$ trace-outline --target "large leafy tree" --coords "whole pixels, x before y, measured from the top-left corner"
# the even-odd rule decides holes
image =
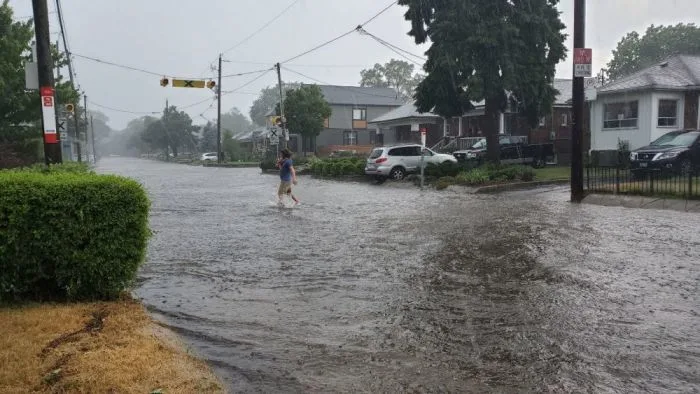
[[[416,88],[424,76],[420,74],[414,74],[415,66],[407,61],[393,59],[383,65],[376,63],[373,68],[360,71],[361,77],[360,86],[383,87],[392,87],[400,98],[409,99],[414,95]]]
[[[264,126],[266,122],[266,114],[272,110],[278,107],[280,99],[279,94],[279,89],[277,85],[275,85],[262,89],[259,95],[253,103],[250,109],[249,115],[253,123],[260,126]],[[286,94],[289,90],[298,88],[302,84],[295,82],[283,84],[283,93],[286,98]]]
[[[633,73],[675,54],[685,54],[700,55],[700,28],[694,24],[678,24],[674,26],[651,26],[647,28],[646,33],[642,35],[635,31],[629,33],[622,38],[613,52],[613,59],[607,64],[607,68],[604,73],[608,79],[616,79]]]
[[[197,147],[197,142],[194,132],[198,129],[192,124],[192,120],[186,112],[177,110],[176,106],[170,106],[163,111],[163,115],[158,121],[150,123],[141,134],[142,141],[148,144],[152,149],[159,150],[163,150],[167,158],[171,151],[174,156],[178,156],[182,149],[193,149]]]
[[[234,134],[243,132],[248,131],[251,127],[251,123],[245,115],[241,113],[238,108],[234,107],[228,113],[222,114],[221,123],[223,129],[231,130]]]
[[[287,126],[290,132],[302,135],[302,142],[304,147],[315,146],[315,139],[323,129],[325,120],[330,117],[332,110],[319,87],[315,85],[302,85],[301,87],[288,91],[284,102],[285,108],[285,116],[287,120]]]
[[[201,133],[201,137],[199,141],[199,148],[201,152],[216,152],[217,148],[217,127],[215,123],[211,122],[207,122],[207,124],[202,127]]]
[[[30,43],[34,36],[33,23],[31,19],[25,22],[15,21],[13,17],[13,11],[9,4],[8,0],[4,0],[0,6],[0,139],[7,140],[20,140],[40,137],[40,130],[41,112],[39,92],[26,90],[24,64],[31,60],[31,50]],[[55,85],[57,99],[61,102],[75,102],[79,94],[66,82],[58,78]],[[52,47],[53,62],[56,68],[64,66],[66,62],[66,57],[58,51],[56,47]],[[22,125],[33,125],[28,127]]]
[[[424,68],[428,75],[418,86],[415,96],[418,108],[422,112],[434,111],[441,116],[459,116],[472,107],[472,102],[485,101],[485,130],[489,161],[497,162],[499,158],[498,135],[499,114],[511,103],[534,125],[541,114],[551,108],[556,92],[552,85],[556,66],[566,55],[564,27],[557,9],[558,0],[399,0],[399,4],[409,7],[404,17],[413,25],[409,33],[419,45],[429,40],[432,44],[427,52],[428,58]]]

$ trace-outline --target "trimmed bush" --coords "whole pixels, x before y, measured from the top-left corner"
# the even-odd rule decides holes
[[[113,299],[132,284],[138,268],[144,259],[149,235],[148,222],[149,201],[143,188],[137,182],[117,176],[54,172],[0,172],[0,300],[7,301],[29,300],[86,300]]]
[[[438,178],[447,176],[452,177],[457,176],[460,172],[464,170],[464,167],[458,163],[448,161],[438,164],[429,163],[426,167],[425,171],[425,175],[430,176],[438,177]]]

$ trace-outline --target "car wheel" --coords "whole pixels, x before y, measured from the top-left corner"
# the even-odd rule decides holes
[[[390,174],[390,178],[394,180],[401,180],[405,177],[406,173],[405,169],[401,167],[396,167],[391,170]]]
[[[686,176],[690,175],[692,173],[693,169],[692,162],[688,159],[686,158],[681,161],[680,166],[680,171],[681,175]]]

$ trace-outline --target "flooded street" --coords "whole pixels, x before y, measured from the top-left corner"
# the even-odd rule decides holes
[[[135,291],[156,317],[183,336],[211,364],[233,392],[699,392],[700,387],[700,215],[667,211],[639,210],[567,203],[568,189],[535,190],[494,195],[470,195],[453,190],[438,192],[388,184],[380,186],[301,178],[297,191],[303,205],[293,210],[274,207],[277,178],[254,169],[217,169],[108,157],[100,163],[100,172],[123,174],[144,183],[152,199],[151,226],[155,233]]]

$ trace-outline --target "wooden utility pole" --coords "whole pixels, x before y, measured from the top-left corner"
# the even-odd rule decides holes
[[[216,87],[217,97],[217,163],[222,163],[223,155],[221,143],[221,98],[222,67],[222,54],[220,54],[218,60],[218,82]]]
[[[277,62],[276,66],[278,78],[278,83],[280,99],[280,116],[281,122],[282,136],[284,141],[283,146],[285,149],[288,148],[288,140],[289,138],[287,132],[286,121],[284,109],[284,105],[283,86],[281,76],[281,64]]]
[[[37,61],[38,69],[38,76],[41,100],[40,105],[42,109],[42,127],[44,142],[45,163],[48,165],[53,164],[62,163],[62,158],[61,145],[58,135],[56,119],[54,86],[53,63],[50,48],[50,37],[48,11],[46,0],[32,0],[33,11],[36,40]]]
[[[95,137],[93,120],[93,116],[91,114],[90,119],[90,126],[92,137],[92,147],[93,161],[95,165],[97,162],[97,154],[95,146]]]
[[[578,203],[582,201],[584,196],[583,183],[584,185],[583,174],[583,125],[585,104],[584,81],[584,77],[573,77],[573,109],[572,142],[571,177],[571,201]],[[574,0],[574,48],[585,48],[585,13],[586,7],[585,0]]]

